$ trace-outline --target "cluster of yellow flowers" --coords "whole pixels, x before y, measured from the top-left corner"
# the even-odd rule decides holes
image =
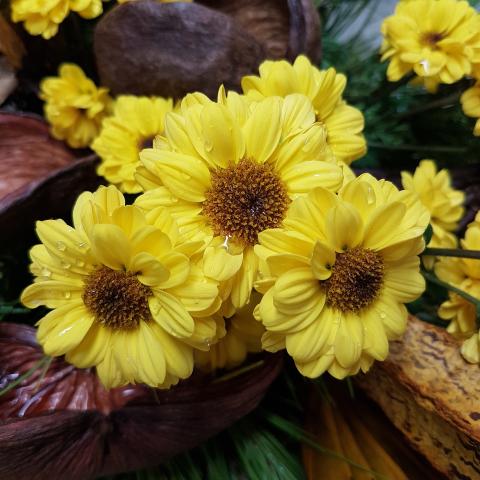
[[[476,84],[464,92],[461,101],[464,112],[469,117],[480,118],[480,14],[465,0],[400,0],[393,15],[385,19],[381,28],[384,39],[381,49],[382,61],[389,60],[387,76],[390,81],[397,81],[406,75],[413,72],[429,91],[435,92],[440,84],[452,84],[465,77],[474,79]],[[475,135],[480,135],[480,119],[473,130]]]
[[[466,339],[462,345],[461,352],[465,359],[472,363],[480,363],[480,337],[477,325],[477,312],[474,304],[455,292],[449,292],[449,299],[441,305],[438,314],[442,318],[450,321],[447,331],[462,339]],[[435,267],[435,272],[440,279],[477,299],[480,299],[480,261],[476,259],[449,257],[441,258]],[[474,221],[468,227],[461,243],[462,248],[469,250],[480,250],[480,211]]]
[[[229,368],[241,363],[249,352],[286,350],[304,376],[316,377],[327,371],[338,378],[368,370],[374,360],[385,360],[390,340],[398,338],[406,328],[407,312],[404,304],[417,298],[425,290],[418,257],[424,248],[423,235],[431,216],[414,191],[397,189],[392,183],[364,174],[356,178],[348,164],[364,154],[363,115],[341,98],[347,79],[332,68],[321,72],[302,56],[292,65],[285,61],[263,63],[259,75],[243,78],[243,95],[220,88],[215,101],[199,93],[189,94],[176,105],[159,98],[120,97],[92,147],[103,157],[98,171],[114,184],[80,196],[73,210],[73,228],[61,220],[38,221],[37,230],[41,243],[30,250],[35,282],[24,290],[22,302],[31,308],[42,304],[53,310],[39,322],[38,338],[48,355],[66,355],[67,360],[79,367],[94,367],[107,388],[135,381],[165,388],[190,375],[195,364],[202,369]],[[132,205],[126,205],[122,192],[141,192]]]

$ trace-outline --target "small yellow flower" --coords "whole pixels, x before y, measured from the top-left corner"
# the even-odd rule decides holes
[[[462,94],[461,98],[461,102],[463,111],[467,116],[472,117],[477,119],[473,132],[475,136],[480,136],[480,80],[474,86],[468,89]]]
[[[265,330],[261,322],[257,321],[253,316],[253,311],[260,299],[260,295],[254,292],[250,303],[236,312],[229,318],[225,318],[217,313],[214,316],[217,322],[218,341],[212,345],[209,351],[195,351],[195,364],[203,370],[212,371],[223,368],[230,369],[235,367],[243,363],[249,353],[259,353],[262,349],[261,338]]]
[[[343,184],[342,168],[322,160],[325,154],[325,140],[323,128],[316,123],[311,103],[305,96],[297,94],[284,98],[270,97],[258,102],[248,102],[245,98],[231,92],[227,97],[221,88],[218,102],[214,102],[201,95],[190,95],[184,101],[179,112],[166,115],[165,138],[156,137],[154,148],[142,150],[140,156],[143,167],[138,169],[137,180],[147,192],[137,199],[136,204],[147,211],[158,206],[166,207],[179,223],[181,234],[205,242],[204,263],[205,273],[222,283],[223,301],[231,304],[234,309],[239,309],[249,302],[251,292],[258,270],[258,261],[253,250],[259,233],[265,229],[281,225],[292,199],[309,191],[317,185],[335,191]]]
[[[70,11],[76,12],[82,17],[86,19],[91,19],[100,16],[103,11],[102,0],[11,0],[11,17],[13,22],[24,22],[25,29],[32,35],[42,35],[42,38],[49,39],[55,35],[58,31],[59,24],[67,17]]]
[[[106,88],[97,88],[92,80],[86,77],[81,68],[73,64],[64,64],[59,68],[59,77],[48,77],[43,79],[40,86],[40,98],[46,102],[44,106],[45,115],[51,126],[51,133],[56,139],[64,140],[73,148],[88,147],[98,134],[100,130],[102,121],[109,112],[112,101]]]
[[[160,3],[192,3],[193,0],[156,0]],[[125,3],[133,1],[138,1],[136,0],[117,0],[119,4]]]
[[[138,382],[157,387],[167,387],[190,375],[193,368],[193,352],[195,348],[206,349],[217,336],[215,320],[209,316],[215,312],[218,290],[216,282],[204,277],[201,269],[192,264],[190,257],[197,251],[199,245],[180,241],[178,234],[178,227],[164,209],[156,209],[145,215],[136,206],[125,206],[124,197],[114,186],[99,188],[95,193],[85,192],[78,198],[73,211],[73,229],[62,220],[37,221],[37,233],[42,243],[33,247],[30,252],[35,282],[24,290],[21,298],[23,303],[31,308],[43,305],[53,310],[39,321],[37,338],[48,356],[66,356],[67,361],[80,368],[95,367],[102,382],[107,388]]]
[[[439,83],[451,84],[472,73],[472,62],[477,61],[478,50],[480,46],[480,16],[466,1],[450,0],[412,0],[398,3],[394,14],[384,20],[381,30],[384,37],[382,48],[382,61],[389,60],[387,76],[390,81],[397,81],[411,71],[421,78],[428,90],[435,91]]]
[[[407,190],[417,193],[421,201],[429,211],[431,215],[431,223],[433,231],[433,236],[428,246],[439,248],[454,248],[458,245],[456,237],[452,232],[456,230],[459,222],[463,216],[464,212],[463,204],[465,199],[464,192],[454,189],[451,184],[451,179],[448,170],[443,169],[438,172],[435,162],[431,160],[422,160],[413,175],[405,171],[401,173],[403,187]],[[431,261],[426,263],[430,263],[429,268],[434,265]]]
[[[346,85],[346,76],[337,73],[332,67],[327,70],[319,70],[311,64],[307,57],[303,56],[298,56],[293,65],[284,60],[278,61],[264,61],[259,68],[260,76],[247,76],[242,79],[242,89],[250,97],[257,100],[269,96],[277,96],[284,97],[293,93],[300,93],[308,97],[311,101],[315,110],[316,118],[325,130],[327,144],[337,160],[348,164],[364,155],[366,151],[366,143],[362,133],[364,126],[364,119],[362,113],[357,109],[349,105],[341,98]]]
[[[476,298],[480,299],[480,260],[452,257],[441,257],[435,266],[435,273],[442,280],[462,290]],[[450,333],[464,339],[466,335],[471,335],[476,329],[476,310],[473,304],[457,294],[449,291],[449,300],[443,302],[439,309],[438,313],[441,318],[451,321],[447,329]],[[462,248],[470,250],[480,250],[480,224],[476,221],[468,226],[465,236],[461,243]]]
[[[118,186],[121,191],[129,193],[139,193],[141,189],[134,177],[136,169],[140,164],[139,152],[144,148],[152,145],[153,140],[156,135],[163,133],[165,116],[168,112],[172,111],[173,105],[172,101],[161,98],[155,98],[128,96],[118,96],[115,101],[114,111],[112,116],[104,120],[101,132],[92,145],[92,149],[96,151],[102,161],[98,168],[97,173],[106,178],[109,182]]]
[[[389,340],[400,338],[406,327],[408,314],[404,304],[414,300],[424,291],[425,283],[420,271],[418,254],[424,249],[423,233],[429,223],[429,214],[413,192],[399,191],[391,182],[375,180],[371,175],[363,174],[343,187],[337,196],[320,187],[293,202],[283,228],[271,229],[261,233],[255,251],[266,267],[255,287],[265,293],[255,314],[263,323],[267,331],[262,338],[263,348],[271,352],[285,348],[303,375],[314,378],[327,371],[336,378],[367,371],[375,360],[384,360],[388,354]]]

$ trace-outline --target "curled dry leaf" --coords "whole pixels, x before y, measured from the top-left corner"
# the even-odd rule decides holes
[[[238,89],[242,76],[256,72],[261,62],[266,59],[287,58],[294,59],[299,53],[305,53],[316,60],[319,53],[319,18],[311,0],[237,0],[223,1],[203,0],[199,3],[174,3],[162,4],[149,0],[141,0],[116,6],[98,22],[95,32],[94,46],[97,65],[102,84],[109,87],[114,94],[124,93],[167,96],[178,98],[189,92],[200,91],[213,97],[222,83],[229,89]]]
[[[128,386],[107,391],[102,387],[93,371],[78,369],[57,358],[53,360],[47,372],[36,371],[13,390],[0,397],[0,479],[5,480],[88,480],[98,476],[156,465],[171,456],[195,446],[227,427],[256,407],[270,384],[280,372],[282,361],[279,355],[267,355],[260,366],[232,378],[220,381],[186,381],[168,391],[153,390],[142,386]],[[35,343],[35,330],[29,326],[4,323],[0,326],[0,389],[39,362],[42,357],[41,348]]]
[[[95,188],[100,182],[95,173],[95,157],[91,156],[80,159],[76,159],[73,153],[61,142],[50,138],[48,125],[39,119],[29,116],[17,114],[0,113],[0,231],[2,231],[1,244],[12,241],[27,230],[32,230],[35,220],[65,215],[78,194],[87,189]]]

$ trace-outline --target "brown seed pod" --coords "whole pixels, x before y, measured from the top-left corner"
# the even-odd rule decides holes
[[[255,408],[282,368],[281,356],[266,354],[261,365],[237,376],[221,381],[212,381],[206,378],[192,378],[167,391],[155,390],[142,386],[129,386],[105,391],[93,371],[77,369],[59,358],[54,359],[46,372],[40,368],[14,389],[0,397],[0,479],[5,480],[88,480],[100,476],[157,465],[169,457],[193,447],[224,429]],[[35,339],[35,330],[29,326],[3,323],[0,326],[0,390],[37,364],[43,355]]]
[[[101,181],[95,173],[96,157],[91,155],[77,160],[74,153],[66,147],[64,143],[50,137],[48,124],[32,116],[17,114],[0,113],[0,229],[2,233],[0,245],[13,241],[27,231],[31,231],[35,220],[64,215],[78,194],[85,190],[97,187]]]
[[[179,98],[188,92],[201,91],[212,97],[216,95],[219,85],[223,83],[227,89],[239,89],[242,76],[256,72],[260,63],[267,58],[274,59],[287,57],[292,60],[301,53],[305,53],[315,60],[319,57],[319,18],[311,0],[237,0],[223,1],[203,0],[198,3],[175,3],[163,4],[150,0],[141,0],[116,6],[98,22],[95,30],[94,47],[97,65],[102,84],[110,88],[114,94],[158,95]]]

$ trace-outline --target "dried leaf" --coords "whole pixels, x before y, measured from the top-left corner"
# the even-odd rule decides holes
[[[225,428],[255,408],[281,369],[281,355],[267,355],[263,364],[257,368],[228,380],[216,382],[200,379],[184,382],[168,391],[155,391],[142,386],[130,386],[107,391],[102,387],[93,371],[77,369],[60,359],[54,359],[43,379],[38,371],[16,388],[0,398],[0,479],[5,480],[43,480],[47,478],[78,480],[86,480],[102,474],[109,474],[156,465],[166,458],[193,447]],[[35,341],[35,330],[28,326],[3,323],[0,327],[0,388],[30,368],[43,356],[41,350]]]
[[[34,220],[64,215],[71,206],[75,197],[84,190],[96,187],[100,182],[95,173],[95,157],[92,156],[77,160],[72,152],[61,142],[50,138],[48,125],[35,117],[17,114],[0,113],[0,229],[2,233],[0,243],[13,241],[26,231],[32,229]]]
[[[25,53],[25,49],[21,40],[7,21],[0,12],[0,56],[3,55],[6,59],[11,67],[16,70],[20,69],[22,65],[22,58]]]

